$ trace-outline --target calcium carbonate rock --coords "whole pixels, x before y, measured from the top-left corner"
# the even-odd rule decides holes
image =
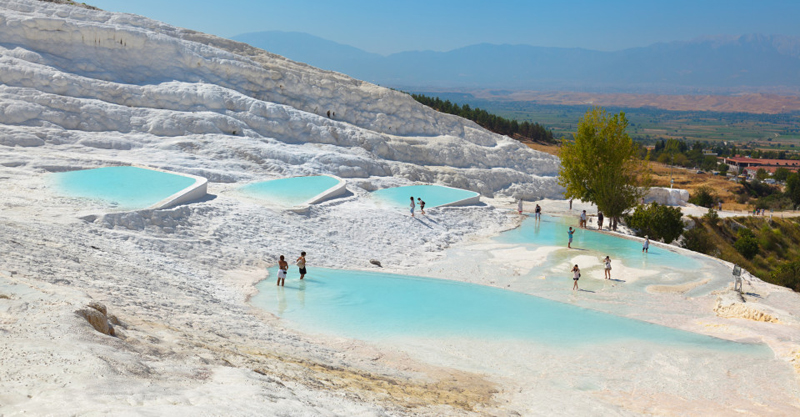
[[[113,327],[109,322],[107,316],[102,312],[91,306],[88,307],[75,312],[86,320],[97,331],[106,335],[114,336],[115,334]]]
[[[688,191],[683,189],[675,189],[664,187],[651,187],[645,197],[645,202],[648,203],[655,202],[659,204],[673,206],[685,206],[687,203],[690,196]]]

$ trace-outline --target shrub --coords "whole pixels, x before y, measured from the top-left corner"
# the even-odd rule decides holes
[[[733,247],[744,257],[749,260],[752,260],[759,251],[759,247],[758,242],[753,233],[753,232],[746,228],[743,228],[738,230],[737,239]]]
[[[683,229],[682,214],[680,208],[661,205],[652,202],[650,205],[642,206],[637,206],[634,213],[627,217],[627,224],[632,228],[636,230],[638,236],[648,235],[650,238],[658,240],[663,239],[664,242],[669,243],[681,236]]]
[[[800,261],[792,261],[790,262],[786,262],[778,266],[771,274],[772,283],[790,288],[796,292],[800,292]]]
[[[717,212],[713,208],[709,208],[708,212],[703,217],[711,226],[715,227],[718,225],[720,218]]]
[[[717,199],[717,198],[714,192],[709,186],[703,186],[696,189],[694,195],[690,197],[688,201],[693,204],[709,208],[713,206]]]
[[[683,235],[684,239],[682,243],[682,247],[697,252],[707,254],[711,254],[716,249],[712,242],[709,234],[702,225],[698,222],[697,226],[684,232]]]

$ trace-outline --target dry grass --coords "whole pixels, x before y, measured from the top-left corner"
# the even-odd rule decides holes
[[[741,188],[739,184],[729,181],[725,176],[715,176],[711,174],[696,174],[696,170],[690,170],[683,168],[672,167],[656,162],[650,162],[653,182],[652,186],[659,187],[670,187],[670,179],[674,180],[673,187],[688,190],[691,196],[696,189],[705,186],[710,187],[723,201],[723,210],[749,210],[749,206],[745,204],[736,203],[736,196],[735,192]],[[557,155],[559,149],[559,145],[548,145],[526,142],[525,144],[533,149],[553,155]]]
[[[670,179],[674,180],[673,187],[688,190],[691,196],[698,188],[705,186],[711,188],[715,192],[717,196],[723,200],[723,210],[748,210],[748,205],[736,203],[736,192],[742,187],[738,183],[730,181],[725,176],[715,176],[711,174],[697,174],[695,170],[672,167],[656,162],[651,162],[650,165],[652,173],[653,186],[660,187],[670,187]]]

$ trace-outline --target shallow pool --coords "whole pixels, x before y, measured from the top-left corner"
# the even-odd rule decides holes
[[[195,184],[196,178],[148,169],[129,166],[120,166],[83,170],[52,174],[53,185],[58,192],[71,197],[86,198],[100,201],[118,208],[131,210],[147,208]]]
[[[333,177],[324,175],[318,176],[309,176],[285,178],[266,181],[249,184],[240,188],[240,192],[248,196],[269,201],[272,204],[287,207],[291,207],[303,205],[315,197],[339,184],[339,180]]]
[[[415,203],[419,197],[426,203],[425,207],[429,208],[456,203],[460,201],[474,198],[480,195],[476,192],[460,189],[436,185],[414,185],[408,186],[389,188],[375,191],[371,195],[380,201],[398,207],[408,207],[410,204],[410,197],[414,197]]]
[[[645,269],[652,266],[667,267],[685,270],[695,270],[702,267],[701,263],[691,257],[656,246],[651,244],[647,253],[642,253],[642,242],[599,232],[595,230],[577,228],[577,218],[547,216],[543,214],[541,220],[536,220],[532,217],[526,218],[520,227],[500,234],[493,240],[503,243],[537,246],[551,246],[566,247],[568,242],[568,230],[570,226],[576,229],[571,247],[575,249],[575,254],[595,255],[601,259],[609,255],[613,262],[622,261],[626,266]]]
[[[521,339],[551,346],[583,346],[632,340],[652,342],[661,346],[676,345],[742,352],[770,352],[764,345],[742,344],[603,313],[520,293],[486,286],[444,280],[371,272],[313,268],[305,280],[300,281],[295,267],[289,274],[285,287],[276,287],[274,278],[257,284],[258,294],[252,298],[252,303],[291,322],[293,326],[307,332],[343,336],[365,340],[379,340],[407,337],[429,339],[443,339],[452,337],[478,339]],[[269,275],[276,278],[278,269],[272,268]]]

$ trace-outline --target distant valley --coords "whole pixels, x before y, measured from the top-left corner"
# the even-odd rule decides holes
[[[553,48],[522,45],[474,45],[446,52],[412,51],[383,56],[302,33],[282,32],[259,32],[234,36],[235,39],[292,59],[382,85],[409,91],[433,91],[437,89],[468,92],[478,97],[501,100],[513,90],[512,100],[533,100],[553,104],[577,104],[590,103],[628,107],[647,106],[671,110],[772,113],[800,110],[800,100],[790,95],[800,95],[800,39],[784,36],[750,35],[738,37],[714,37],[685,42],[660,43],[645,47],[609,52],[572,48]]]

